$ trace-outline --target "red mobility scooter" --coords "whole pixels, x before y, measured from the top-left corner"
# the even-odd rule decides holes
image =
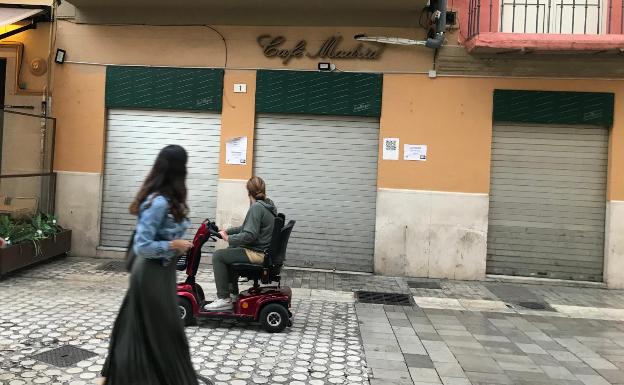
[[[265,255],[264,264],[241,263],[231,264],[231,279],[242,277],[254,282],[253,287],[240,293],[232,311],[207,311],[203,309],[206,302],[204,293],[200,285],[196,281],[196,275],[201,261],[202,247],[208,240],[215,242],[220,237],[218,227],[208,219],[203,222],[196,233],[192,247],[178,266],[178,270],[186,270],[187,277],[185,281],[177,284],[177,291],[179,304],[180,316],[186,325],[190,324],[197,318],[220,319],[237,319],[246,321],[259,322],[266,331],[271,333],[280,332],[286,328],[292,326],[292,315],[290,311],[292,292],[289,287],[281,286],[280,272],[285,260],[287,244],[295,222],[291,220],[285,225],[285,215],[279,213],[275,218],[275,223],[270,246]],[[276,282],[275,286],[260,286],[259,282],[266,285]]]

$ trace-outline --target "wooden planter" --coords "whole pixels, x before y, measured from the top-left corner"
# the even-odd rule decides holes
[[[49,259],[69,252],[71,245],[71,230],[64,230],[55,237],[45,239],[40,241],[40,255],[36,254],[35,246],[31,243],[26,243],[10,246],[0,250],[0,277],[22,268],[36,264]]]

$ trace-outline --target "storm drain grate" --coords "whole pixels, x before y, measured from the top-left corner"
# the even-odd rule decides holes
[[[517,305],[523,308],[534,310],[555,311],[557,311],[546,303],[534,302],[526,301],[528,302],[518,302]]]
[[[101,264],[97,268],[97,270],[113,272],[125,272],[126,270],[126,262],[124,261],[112,261]]]
[[[424,289],[430,289],[441,290],[442,288],[438,282],[428,281],[409,281],[407,285],[411,288]]]
[[[356,297],[358,302],[376,304],[391,305],[408,306],[412,306],[412,300],[410,295],[398,293],[388,293],[376,292],[360,291],[356,291]]]
[[[70,367],[81,361],[88,359],[97,355],[95,353],[69,345],[66,345],[32,356],[32,359],[39,361],[59,367]]]

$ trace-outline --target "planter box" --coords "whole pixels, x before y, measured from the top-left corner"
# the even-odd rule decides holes
[[[71,230],[66,230],[58,234],[53,238],[49,238],[40,241],[41,250],[40,255],[36,255],[35,248],[32,243],[26,243],[10,246],[0,250],[0,277],[22,268],[36,264],[49,259],[69,252],[71,245]]]

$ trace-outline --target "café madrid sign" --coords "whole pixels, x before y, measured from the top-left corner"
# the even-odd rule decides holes
[[[286,38],[282,36],[263,35],[258,37],[257,42],[262,47],[265,57],[270,58],[280,58],[285,65],[289,63],[292,59],[306,57],[313,59],[350,59],[375,60],[380,58],[383,51],[383,47],[375,48],[371,46],[366,47],[361,43],[349,48],[342,48],[341,43],[343,39],[341,36],[333,36],[324,41],[318,49],[310,51],[306,40],[301,40],[291,47],[286,46]]]

